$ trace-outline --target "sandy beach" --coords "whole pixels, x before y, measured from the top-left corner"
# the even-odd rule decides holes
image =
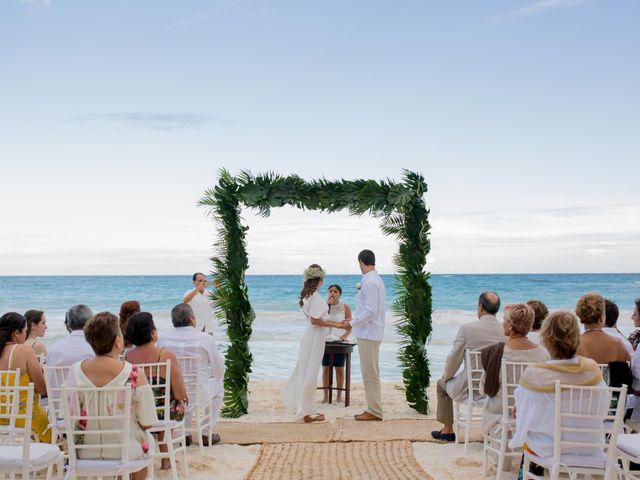
[[[478,479],[482,478],[482,442],[475,441],[470,444],[466,457],[463,451],[463,444],[441,444],[433,442],[412,442],[413,453],[418,463],[430,477],[436,480],[445,480],[457,478]],[[203,480],[211,478],[222,478],[230,480],[243,479],[247,476],[259,455],[261,444],[247,445],[225,444],[223,435],[223,444],[203,449],[205,453],[200,453],[197,446],[190,446],[188,455],[190,480]],[[238,419],[220,419],[220,430],[228,431],[236,423],[257,423],[296,422],[295,418],[288,416],[281,402],[281,392],[284,382],[266,381],[257,381],[250,384],[249,413]],[[385,420],[411,419],[416,420],[435,419],[435,384],[430,388],[431,412],[427,416],[419,414],[406,404],[402,383],[383,383],[382,390],[385,412]],[[322,393],[318,392],[318,410],[325,414],[328,423],[341,422],[364,410],[364,392],[362,384],[353,384],[352,388],[351,405],[345,408],[343,404],[321,405]],[[506,472],[503,478],[508,480],[516,478],[516,471]],[[495,469],[491,461],[487,479],[495,476]],[[155,471],[159,478],[170,478],[167,472]],[[477,433],[473,438],[480,438]]]

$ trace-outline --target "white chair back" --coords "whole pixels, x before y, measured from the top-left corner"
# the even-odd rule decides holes
[[[465,351],[465,365],[467,377],[467,383],[469,399],[474,401],[481,397],[480,390],[483,374],[483,370],[480,355],[480,351],[467,349]]]
[[[16,469],[21,470],[22,478],[29,478],[29,474],[31,437],[31,430],[34,395],[34,387],[31,382],[28,386],[4,385],[0,385],[0,418],[8,419],[8,425],[4,428],[0,428],[0,443],[4,449],[8,446],[17,446],[21,447],[22,453],[20,462],[15,462]],[[21,401],[20,397],[26,395],[26,405],[22,413],[20,411]],[[18,422],[22,423],[21,427],[16,426]],[[4,465],[2,465],[1,471],[5,470]]]
[[[180,365],[180,369],[182,373],[184,383],[189,401],[189,406],[195,407],[201,403],[201,390],[200,386],[201,378],[201,360],[200,356],[178,356],[177,358]]]
[[[111,459],[119,453],[121,464],[129,464],[129,451],[132,391],[131,386],[126,385],[118,387],[89,388],[85,387],[64,387],[61,400],[68,444],[69,466],[72,471],[76,471],[79,459],[99,460],[105,456],[103,451],[108,450]]]
[[[31,441],[31,429],[34,395],[34,387],[32,383],[25,387],[19,385],[20,369],[13,371],[1,371],[3,381],[0,384],[0,417],[8,424],[0,426],[0,444],[17,445],[29,444]],[[26,404],[22,413],[20,412],[21,400],[21,395],[26,397]],[[28,460],[28,445],[26,445],[23,454]],[[22,426],[18,427],[17,423],[22,423]],[[14,381],[13,374],[18,379]]]
[[[73,367],[68,366],[51,367],[44,365],[44,375],[48,398],[48,412],[49,422],[52,429],[52,442],[55,443],[59,434],[64,433],[64,426],[61,400],[62,392],[66,384],[69,374]]]
[[[0,385],[7,390],[0,391],[0,418],[5,419],[7,425],[0,425],[0,443],[4,443],[8,439],[14,439],[18,431],[15,424],[17,417],[11,415],[15,407],[14,403],[19,401],[14,391],[9,389],[9,387],[18,387],[20,378],[20,369],[14,370],[0,370]],[[19,429],[21,434],[22,428]]]
[[[142,369],[146,375],[147,379],[153,390],[156,401],[158,417],[166,420],[170,419],[171,396],[171,360],[168,359],[164,362],[138,364],[138,368]]]
[[[520,379],[525,370],[528,366],[533,364],[533,362],[510,362],[503,359],[501,363],[501,376],[502,410],[502,422],[515,418],[514,414],[515,404],[515,389],[518,387]]]
[[[63,454],[56,445],[37,443],[32,440],[32,418],[35,395],[33,382],[26,386],[19,386],[20,371],[0,371],[2,381],[0,385],[0,418],[7,421],[8,425],[0,427],[0,478],[8,477],[14,479],[16,473],[20,473],[23,479],[32,479],[32,474],[46,469],[46,480],[51,479],[52,469],[56,465],[56,478],[62,479],[63,469]],[[7,375],[8,374],[15,375],[16,380]]]
[[[616,456],[615,448],[617,436],[621,429],[625,411],[626,385],[620,388],[606,387],[591,387],[556,384],[555,389],[554,431],[554,449],[553,458],[555,462],[564,462],[568,456],[575,455],[588,456],[595,461],[594,465],[586,465],[597,467],[598,458],[604,453],[608,459],[613,462]],[[619,398],[615,410],[610,409],[611,402],[615,397]],[[605,467],[604,457],[601,457],[602,463],[601,469]]]

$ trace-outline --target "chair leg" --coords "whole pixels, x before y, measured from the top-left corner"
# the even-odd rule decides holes
[[[485,435],[483,437],[483,464],[482,469],[483,477],[487,477],[488,455],[489,455],[488,446],[489,442],[488,437],[489,436]]]
[[[196,422],[197,440],[199,444],[200,453],[204,453],[204,447],[202,439],[203,434],[202,427],[202,415],[203,413],[200,407],[196,409],[194,417]]]
[[[468,404],[467,409],[465,423],[465,434],[464,453],[465,457],[467,455],[471,426],[473,411],[473,404]]]
[[[187,451],[187,449],[185,439],[186,432],[185,429],[185,425],[183,424],[181,431],[182,452],[183,458],[183,471],[185,480],[187,479],[188,473]]]
[[[167,448],[171,468],[171,472],[173,480],[178,480],[178,475],[176,459],[174,446],[174,442],[171,429],[166,429],[164,433],[164,437]]]
[[[459,427],[460,417],[459,413],[460,405],[458,402],[454,402],[454,431],[456,440],[456,444],[460,442]]]

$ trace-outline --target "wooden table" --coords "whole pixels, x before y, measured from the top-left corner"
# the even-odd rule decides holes
[[[328,387],[317,387],[322,390],[328,389],[329,393],[329,404],[332,404],[332,393],[334,389],[345,392],[345,407],[350,406],[350,384],[351,362],[351,354],[356,344],[337,342],[325,342],[325,354],[329,354],[329,363],[330,367],[329,376],[329,383]],[[333,373],[334,369],[333,365],[335,354],[346,354],[345,373],[345,383],[344,388],[336,387],[333,386]]]

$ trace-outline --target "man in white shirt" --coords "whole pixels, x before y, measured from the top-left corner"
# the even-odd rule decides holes
[[[193,311],[196,321],[195,328],[199,331],[203,331],[212,335],[214,330],[214,321],[213,323],[214,314],[213,305],[209,297],[210,292],[206,291],[207,281],[205,275],[198,272],[193,275],[192,280],[194,285],[194,289],[187,291],[183,298],[183,303],[190,305]]]
[[[201,331],[196,328],[196,321],[192,308],[187,304],[183,303],[177,305],[172,309],[171,316],[174,328],[162,332],[157,343],[158,346],[168,348],[178,356],[188,356],[199,355],[201,359],[201,389],[200,393],[203,398],[211,401],[213,429],[218,419],[223,399],[224,391],[223,383],[225,370],[224,361],[218,351],[214,340],[212,336]],[[217,444],[220,440],[220,436],[215,432],[210,439],[203,439],[204,444]]]
[[[88,319],[93,316],[91,309],[88,306],[80,304],[72,307],[66,314],[65,323],[70,333],[65,337],[59,340],[49,347],[47,358],[47,366],[53,367],[64,366],[70,366],[79,361],[96,356],[84,336],[83,328]]]
[[[619,339],[623,343],[632,359],[634,355],[634,351],[631,342],[618,330],[617,325],[619,314],[618,306],[611,300],[605,299],[605,326],[602,330],[609,335]]]
[[[370,250],[364,250],[359,253],[358,258],[360,269],[363,274],[361,286],[356,298],[356,310],[352,320],[343,322],[347,328],[352,328],[357,340],[360,362],[367,406],[367,410],[361,414],[354,416],[357,421],[380,421],[383,417],[379,371],[379,351],[384,332],[386,303],[384,283],[375,268],[375,254]]]

